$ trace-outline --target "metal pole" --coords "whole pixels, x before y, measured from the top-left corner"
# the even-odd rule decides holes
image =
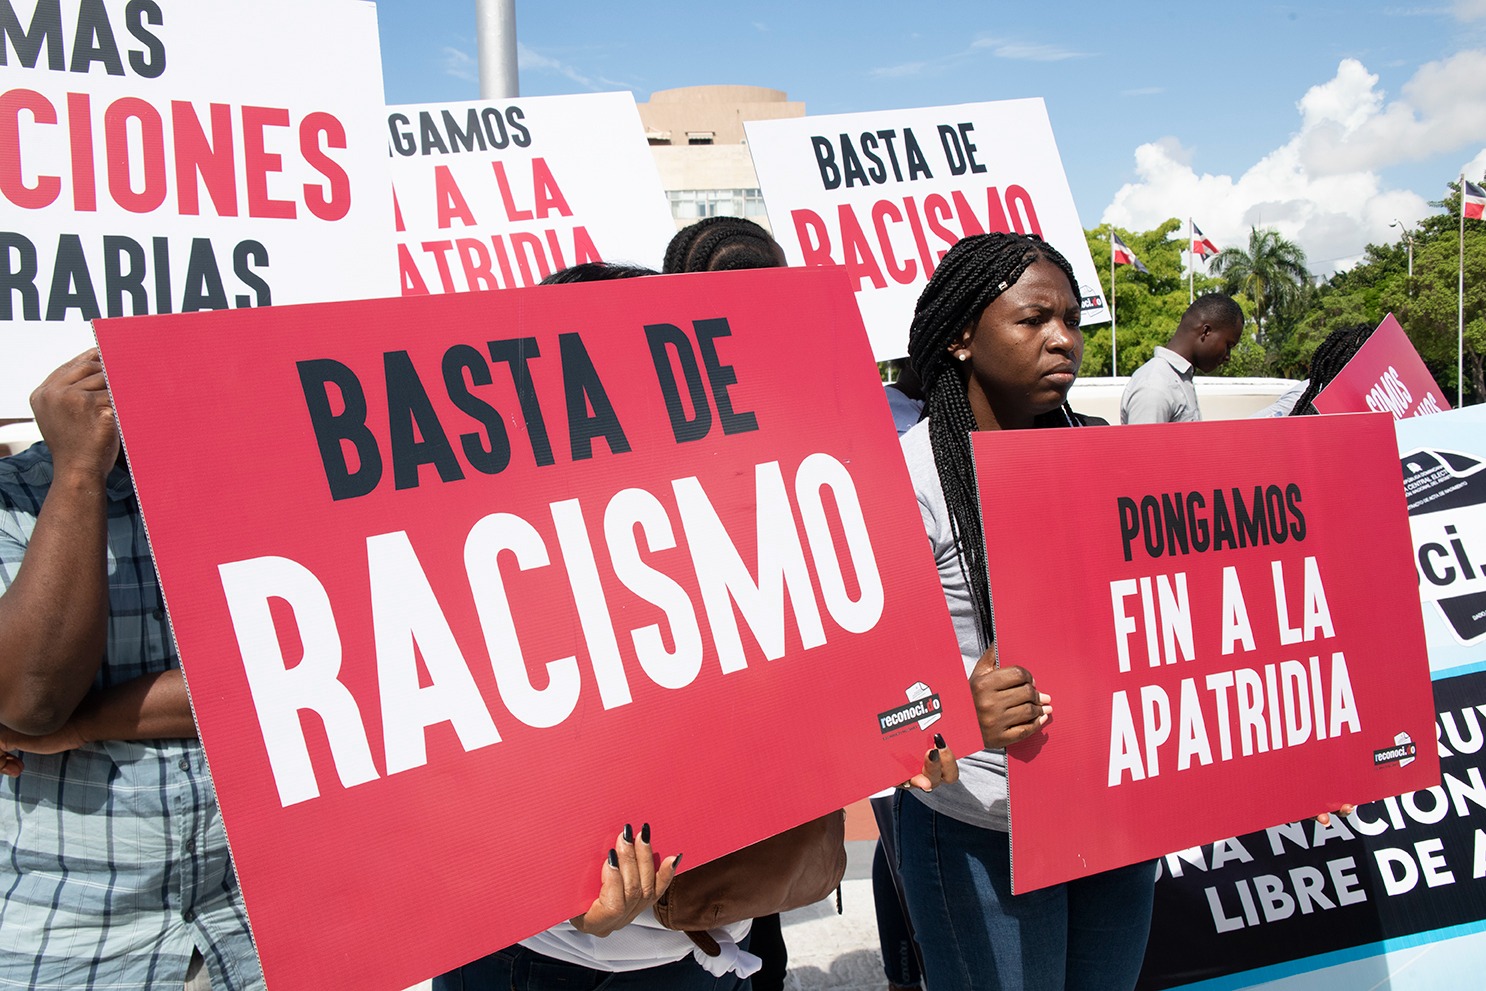
[[[1109,233],[1111,282],[1110,286],[1109,303],[1111,324],[1112,375],[1118,377],[1116,324],[1115,301],[1115,267],[1114,234],[1112,226]]]
[[[480,98],[484,100],[510,99],[519,96],[515,0],[476,0],[477,36],[479,55]]]
[[[1460,200],[1459,263],[1458,286],[1458,345],[1457,368],[1457,409],[1463,407],[1463,267],[1465,185],[1463,172],[1460,177]]]
[[[1195,225],[1189,216],[1188,251],[1189,279],[1189,306],[1194,300],[1194,278],[1196,257],[1195,244]]]
[[[1410,281],[1409,286],[1412,295],[1412,288],[1413,268],[1412,262],[1413,231],[1397,219],[1388,226],[1400,228],[1401,236],[1406,246],[1408,263],[1407,274]]]

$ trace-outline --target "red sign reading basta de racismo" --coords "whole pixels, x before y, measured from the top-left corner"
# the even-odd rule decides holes
[[[937,730],[961,753],[978,748],[979,733],[949,619],[868,343],[841,271],[783,269],[102,322],[96,329],[268,986],[402,989],[584,911],[598,892],[601,862],[623,824],[650,822],[658,855],[685,854],[684,870],[847,804],[917,772]]]

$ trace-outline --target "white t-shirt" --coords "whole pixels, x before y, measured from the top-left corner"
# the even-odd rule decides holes
[[[736,964],[746,965],[750,961],[739,959],[737,943],[745,938],[750,930],[751,919],[711,932],[722,950],[722,957],[707,959],[685,933],[661,927],[652,910],[648,909],[631,923],[605,937],[580,932],[567,921],[520,942],[521,945],[551,958],[601,971],[626,972],[670,964],[694,953],[702,965],[718,975],[731,969],[747,977],[758,967],[757,958],[751,957],[753,969],[743,973]],[[712,970],[721,963],[721,970]]]

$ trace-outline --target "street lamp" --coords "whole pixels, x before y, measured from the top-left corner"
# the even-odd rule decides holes
[[[1405,225],[1396,219],[1388,226],[1400,228],[1402,234],[1402,238],[1406,246],[1408,263],[1408,279],[1412,288],[1413,270],[1413,255],[1414,233]]]

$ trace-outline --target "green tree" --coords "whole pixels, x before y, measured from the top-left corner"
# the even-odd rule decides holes
[[[1349,270],[1336,273],[1314,290],[1291,332],[1275,344],[1271,355],[1275,374],[1297,378],[1306,377],[1314,350],[1328,335],[1338,330],[1362,324],[1375,326],[1402,301],[1410,297],[1417,282],[1411,283],[1408,276],[1408,249],[1402,237],[1398,243],[1385,245],[1367,244],[1362,259]],[[1418,231],[1408,235],[1414,237],[1416,250],[1424,239]]]
[[[1274,348],[1273,358],[1282,375],[1304,376],[1313,350],[1331,331],[1358,324],[1376,325],[1389,313],[1394,313],[1430,371],[1453,404],[1456,395],[1459,280],[1461,249],[1458,183],[1450,183],[1451,192],[1444,200],[1431,204],[1445,211],[1425,218],[1392,245],[1367,245],[1362,260],[1346,272],[1337,273],[1321,286],[1289,338]],[[1486,224],[1466,220],[1464,251],[1465,291],[1464,358],[1467,402],[1486,400],[1482,355],[1486,355]],[[1413,278],[1408,277],[1409,239],[1413,248]]]
[[[1244,338],[1220,374],[1305,377],[1315,348],[1333,331],[1360,324],[1375,326],[1393,312],[1448,398],[1454,402],[1457,382],[1458,281],[1461,250],[1459,183],[1451,182],[1449,195],[1432,205],[1443,211],[1425,218],[1393,244],[1368,244],[1358,264],[1317,284],[1307,274],[1303,252],[1275,231],[1252,229],[1247,248],[1229,248],[1215,257],[1209,270],[1221,278],[1196,277],[1195,292],[1226,291],[1233,295],[1262,331]],[[1154,347],[1168,340],[1188,302],[1180,258],[1184,223],[1172,218],[1149,232],[1116,231],[1152,270],[1148,275],[1123,266],[1116,277],[1120,371],[1127,373],[1149,358]],[[1486,402],[1486,222],[1467,220],[1464,231],[1464,357],[1466,402]],[[1090,328],[1086,335],[1085,370],[1087,375],[1110,374],[1109,328]],[[1107,299],[1109,292],[1109,226],[1085,232]],[[1413,276],[1409,275],[1409,247],[1413,252]]]
[[[1463,360],[1465,377],[1464,399],[1467,404],[1486,401],[1486,369],[1482,369],[1486,348],[1486,221],[1465,220],[1462,253],[1459,183],[1452,181],[1448,197],[1432,205],[1444,207],[1446,212],[1421,221],[1414,248],[1415,278],[1408,294],[1384,294],[1384,304],[1394,312],[1452,403],[1456,395],[1460,326],[1460,279],[1463,254],[1464,290]]]
[[[1112,370],[1110,325],[1086,327],[1083,375],[1129,374],[1152,356],[1155,346],[1164,345],[1170,338],[1188,304],[1188,289],[1181,256],[1186,239],[1170,237],[1175,232],[1185,233],[1186,221],[1170,218],[1150,231],[1134,232],[1115,227],[1115,232],[1150,270],[1145,274],[1130,266],[1120,266],[1116,275],[1114,296],[1119,369]],[[1098,272],[1103,298],[1110,299],[1110,224],[1085,231],[1088,247]],[[1194,288],[1197,294],[1216,290],[1218,281],[1198,274]]]
[[[1272,332],[1284,337],[1304,313],[1311,280],[1303,250],[1271,228],[1252,228],[1247,248],[1230,247],[1223,250],[1211,261],[1211,271],[1222,280],[1225,292],[1236,296],[1241,294],[1253,303],[1259,342],[1268,346],[1266,336]]]

